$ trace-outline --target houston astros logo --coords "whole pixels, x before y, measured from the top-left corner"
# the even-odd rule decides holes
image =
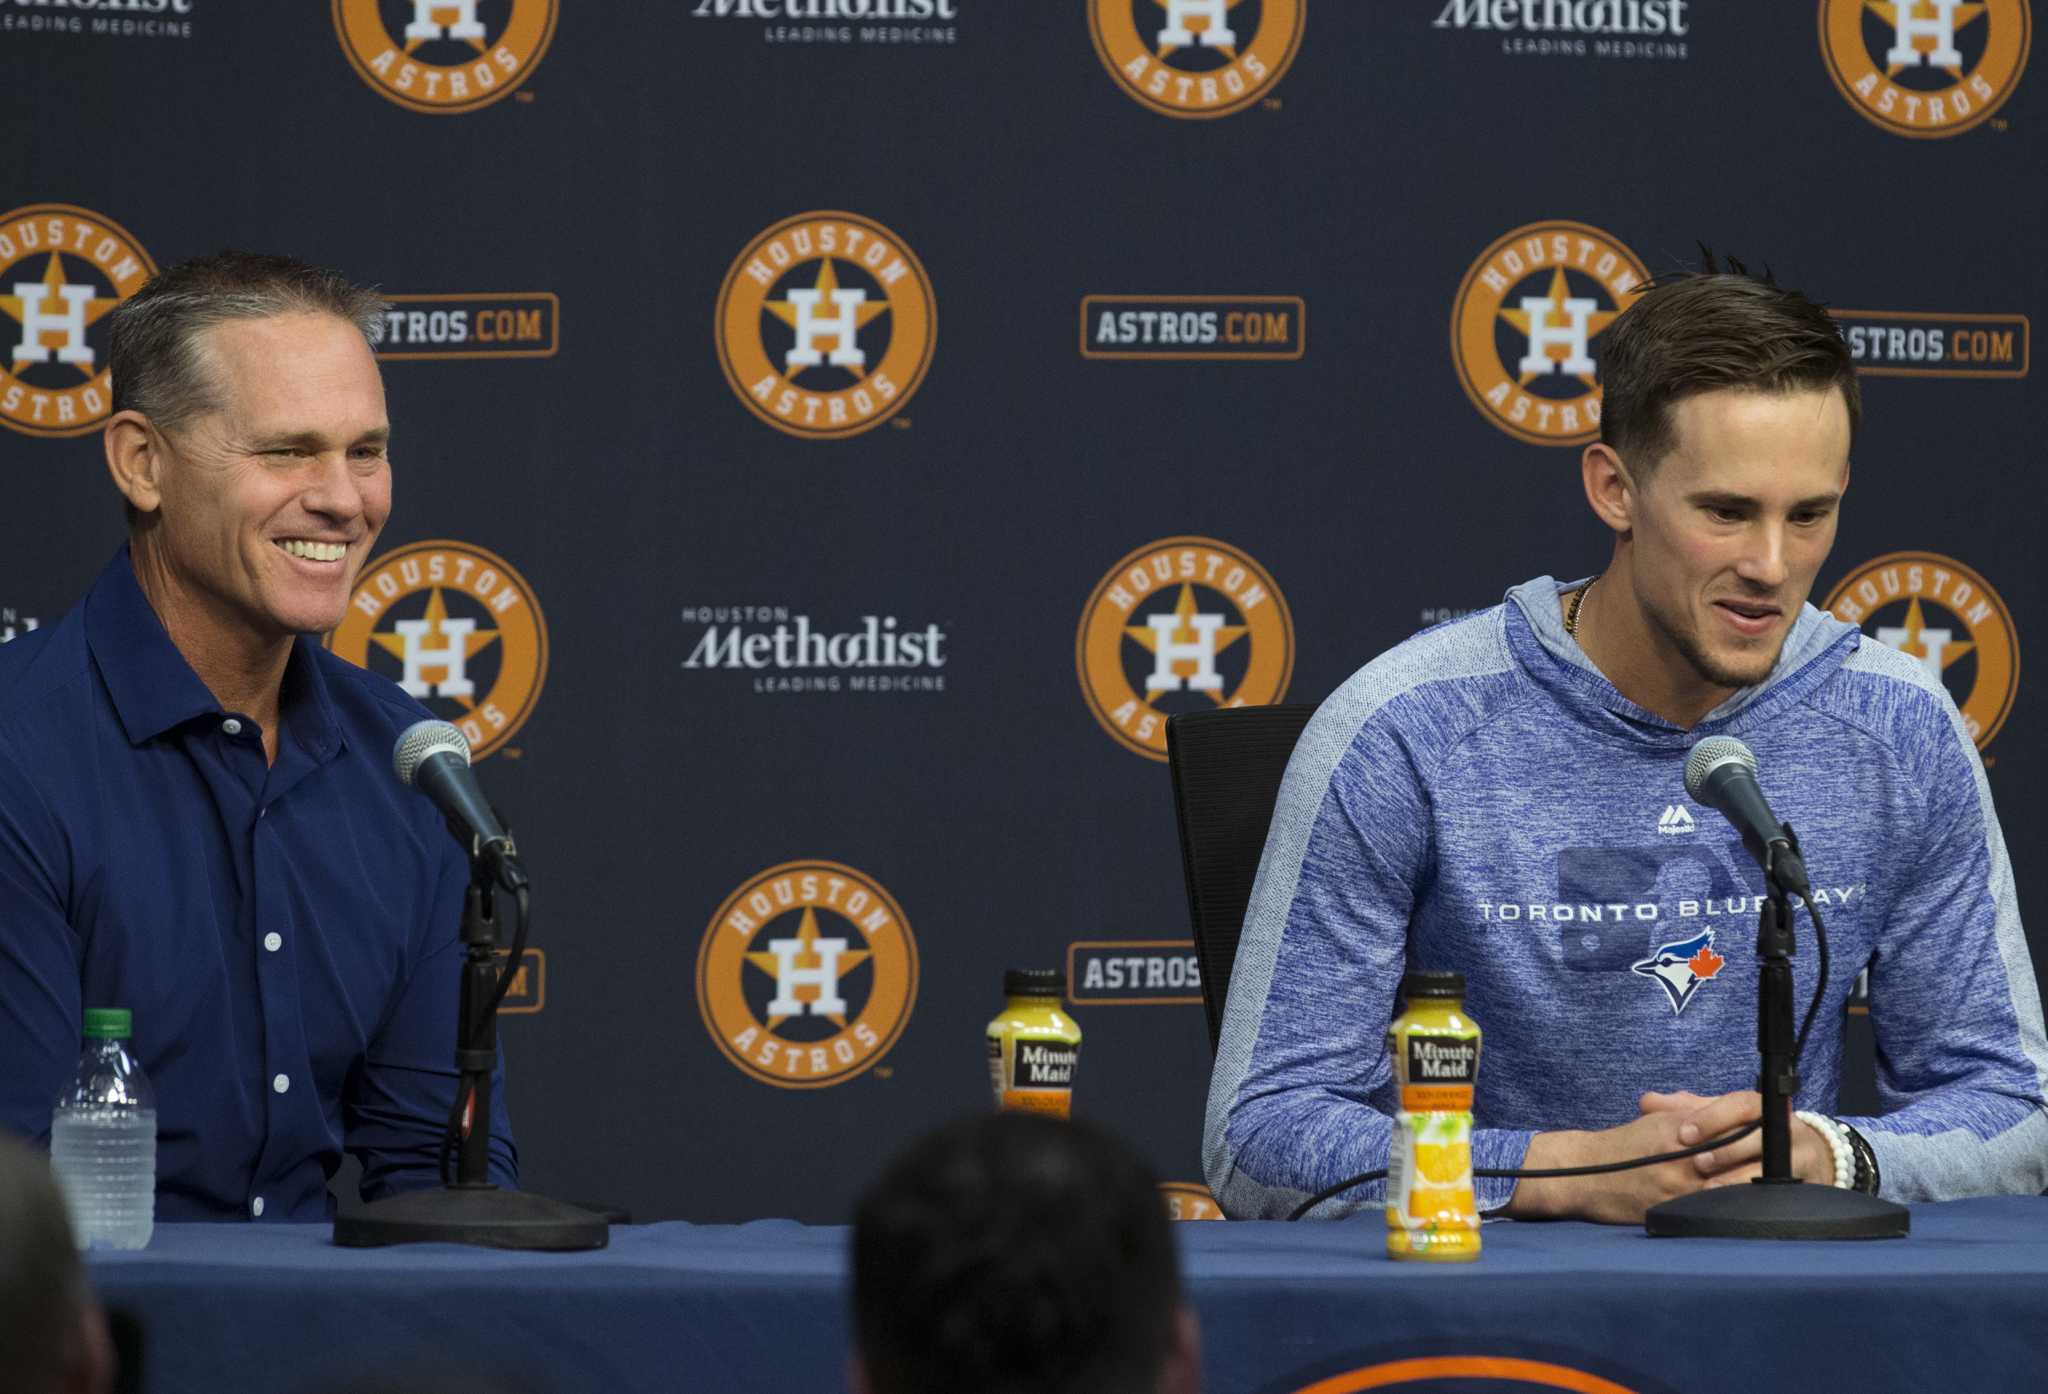
[[[1098,56],[1128,94],[1154,111],[1181,118],[1211,118],[1238,112],[1266,95],[1291,64],[1301,43],[1307,0],[1088,0],[1091,31]]]
[[[503,746],[531,714],[546,677],[549,641],[543,616],[528,583],[504,559],[469,543],[434,539],[388,552],[369,567],[354,589],[346,617],[326,641],[328,648],[359,666],[389,677],[436,714],[460,726],[477,759]]]
[[[332,0],[333,22],[345,53],[360,77],[379,94],[411,110],[433,115],[471,112],[506,97],[530,75],[551,41],[557,20],[557,0],[336,0]],[[405,21],[394,29],[386,25],[385,11],[393,11]]]
[[[1178,711],[1277,703],[1284,696],[1292,670],[1294,634],[1289,608],[1269,574],[1242,550],[1209,538],[1184,536],[1160,540],[1129,553],[1102,578],[1085,605],[1075,642],[1079,681],[1092,713],[1107,732],[1128,749],[1155,759],[1166,759],[1165,719]]]
[[[1823,607],[1840,619],[1859,626],[1866,635],[1916,658],[1946,687],[1961,713],[1964,724],[1980,750],[1989,744],[2009,714],[2016,691],[2020,665],[2016,631],[2007,605],[1981,576],[1955,559],[1929,552],[1899,552],[1883,556],[1855,570],[1833,589]]]
[[[101,319],[154,275],[157,268],[134,238],[109,218],[66,204],[37,204],[0,214],[0,320],[0,350],[6,365],[0,372],[0,423],[26,434],[51,437],[76,436],[96,429],[111,412],[111,395],[104,331],[93,332]]]
[[[1883,129],[1906,137],[1937,138],[1965,132],[1991,116],[2011,95],[2026,65],[2030,44],[2031,16],[2027,0],[1820,0],[1818,19],[1821,51],[1836,87],[1861,115]]]
[[[718,908],[706,931],[698,956],[696,996],[707,1028],[731,1063],[758,1080],[785,1088],[820,1088],[845,1082],[876,1064],[901,1036],[915,1002],[919,963],[911,928],[893,897],[870,877],[836,861],[804,860],[772,866],[743,884]]]
[[[1635,255],[1612,236],[1585,224],[1560,220],[1528,224],[1503,236],[1473,263],[1457,291],[1451,322],[1451,353],[1467,397],[1496,426],[1523,441],[1541,445],[1583,445],[1597,438],[1600,418],[1600,391],[1594,347],[1599,334],[1625,309],[1649,274]]]
[[[933,356],[936,334],[935,296],[925,270],[899,237],[873,220],[838,212],[811,212],[786,219],[761,234],[736,258],[721,287],[713,330],[719,361],[735,393],[762,421],[801,438],[840,438],[867,431],[900,410],[921,382]]]
[[[1299,1387],[1293,1394],[1360,1394],[1364,1391],[1418,1387],[1436,1389],[1481,1382],[1506,1394],[1519,1390],[1555,1390],[1581,1394],[1636,1394],[1630,1388],[1602,1376],[1552,1362],[1508,1356],[1450,1354],[1385,1361],[1336,1374]]]

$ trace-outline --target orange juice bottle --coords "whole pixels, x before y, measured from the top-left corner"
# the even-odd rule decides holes
[[[1387,1245],[1390,1258],[1446,1262],[1471,1261],[1479,1256],[1481,1239],[1473,1188],[1470,1148],[1472,1109],[1481,1042],[1480,1028],[1463,1012],[1464,977],[1453,972],[1412,972],[1402,980],[1407,1009],[1389,1025],[1387,1047],[1402,1097],[1390,1147],[1386,1202]]]
[[[1004,975],[1005,1005],[986,1029],[986,1048],[996,1108],[1053,1114],[1063,1118],[1070,1116],[1074,1075],[1081,1039],[1080,1027],[1060,1008],[1067,981],[1063,970],[1008,970]]]

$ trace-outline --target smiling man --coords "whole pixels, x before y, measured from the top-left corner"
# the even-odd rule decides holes
[[[1530,580],[1495,608],[1420,634],[1366,666],[1321,706],[1289,766],[1240,943],[1212,1085],[1204,1152],[1209,1185],[1231,1215],[1278,1215],[1343,1178],[1385,1165],[1396,1095],[1382,1037],[1405,969],[1458,969],[1486,1041],[1475,1101],[1474,1166],[1568,1168],[1675,1151],[1758,1118],[1755,936],[1761,875],[1730,826],[1684,793],[1686,753],[1703,737],[1728,734],[1753,748],[1775,812],[1798,830],[1831,936],[1832,973],[1802,1065],[1792,1160],[1801,1178],[1913,1201],[2048,1187],[2048,1045],[2004,846],[1979,757],[1947,693],[1922,665],[1805,603],[1834,540],[1862,410],[1851,357],[1826,310],[1803,296],[1742,275],[1703,274],[1651,288],[1610,328],[1602,348],[1603,435],[1581,458],[1586,501],[1615,539],[1607,568],[1589,581]],[[1600,1176],[1477,1182],[1483,1210],[1635,1223],[1657,1201],[1758,1175],[1759,1134],[1694,1158]],[[1883,1113],[1838,1120],[1842,1013],[1856,978],[1868,970]],[[1809,918],[1799,914],[1794,992],[1803,1013],[1818,970]],[[1381,1199],[1376,1185],[1326,1201],[1318,1213],[1338,1216]]]
[[[127,514],[129,536],[80,604],[61,621],[0,648],[0,1060],[0,1126],[44,1138],[54,1102],[78,1055],[84,1007],[129,1007],[137,1056],[158,1092],[157,1218],[321,1220],[331,1213],[327,1185],[347,1150],[361,1158],[364,1197],[438,1183],[439,1148],[457,1084],[452,1059],[466,862],[428,802],[398,784],[388,762],[397,732],[429,714],[392,684],[328,654],[316,637],[335,626],[391,508],[390,427],[369,336],[383,303],[337,275],[283,258],[228,253],[167,269],[108,317],[114,401],[103,450]],[[516,1185],[516,1156],[502,1107],[491,1120],[494,1180]]]

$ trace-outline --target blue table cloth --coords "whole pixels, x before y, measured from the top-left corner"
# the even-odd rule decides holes
[[[1916,1207],[1907,1240],[1833,1243],[1648,1239],[1638,1230],[1575,1224],[1489,1223],[1478,1263],[1448,1267],[1390,1263],[1378,1224],[1181,1224],[1184,1271],[1202,1322],[1207,1389],[1285,1394],[1322,1381],[1323,1394],[1371,1387],[1416,1391],[1554,1389],[1648,1394],[1705,1390],[2048,1389],[2048,1198],[1993,1198]],[[836,1390],[845,1387],[844,1230],[766,1221],[737,1226],[653,1225],[614,1228],[609,1249],[578,1255],[521,1254],[435,1245],[364,1251],[334,1248],[326,1226],[162,1225],[146,1251],[92,1254],[91,1273],[103,1297],[147,1325],[147,1394],[311,1394],[357,1376],[475,1353],[477,1366],[541,1393]]]

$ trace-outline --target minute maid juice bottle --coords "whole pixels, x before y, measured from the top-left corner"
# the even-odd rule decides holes
[[[1070,1117],[1073,1080],[1081,1037],[1080,1027],[1060,1009],[1067,982],[1064,971],[1011,969],[1004,973],[1005,1006],[987,1027],[987,1054],[997,1108],[1030,1111]]]
[[[1481,1239],[1471,1171],[1471,1113],[1482,1033],[1463,1011],[1464,977],[1454,972],[1413,972],[1402,980],[1407,1009],[1390,1024],[1387,1046],[1402,1096],[1390,1146],[1386,1209],[1388,1254],[1391,1258],[1448,1262],[1469,1261],[1479,1256]]]

